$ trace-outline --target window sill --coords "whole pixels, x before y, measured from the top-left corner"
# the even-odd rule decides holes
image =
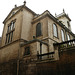
[[[36,36],[36,38],[41,37],[44,35],[39,35],[41,36]]]
[[[8,45],[12,43],[13,41],[10,42],[5,44],[6,45]]]
[[[52,37],[59,39],[57,35],[57,37],[55,36]]]

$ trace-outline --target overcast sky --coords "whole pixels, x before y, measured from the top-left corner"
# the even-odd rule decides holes
[[[72,21],[71,22],[71,28],[73,33],[75,33],[75,24],[74,26],[75,22],[74,24],[75,18],[75,1],[73,0],[26,0],[26,6],[27,6],[35,12],[35,13],[40,14],[44,12],[45,10],[49,10],[51,14],[55,15],[55,13],[58,14],[62,13],[63,7],[65,11],[67,14],[68,14]],[[0,3],[0,36],[2,36],[3,27],[4,25],[2,23],[8,14],[12,9],[12,7],[13,9],[15,4],[18,6],[23,5],[24,0],[1,0]]]

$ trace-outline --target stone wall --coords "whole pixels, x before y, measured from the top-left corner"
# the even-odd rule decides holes
[[[14,60],[0,64],[0,75],[17,75],[17,64],[15,60]]]
[[[22,60],[19,61],[19,67],[17,67],[17,62],[18,61],[12,60],[14,61],[5,62],[7,63],[0,64],[0,75],[17,75],[16,72],[17,74],[17,68],[20,70],[18,71],[19,75],[75,75],[75,51],[73,50],[68,50],[70,51],[66,51],[59,53],[60,57],[59,55],[60,59],[56,61],[49,60],[41,61],[39,61],[35,62],[30,60],[26,61],[22,59]]]
[[[3,33],[2,36],[2,40],[1,47],[5,45],[6,39],[6,35],[8,32],[7,33],[8,29],[8,25],[14,20],[15,20],[15,25],[14,23],[15,27],[13,31],[13,37],[12,41],[14,41],[20,39],[20,35],[22,22],[22,12],[21,11],[7,21],[4,25]]]
[[[19,46],[19,41],[14,41],[16,42],[10,43],[10,46],[9,44],[4,46],[0,48],[0,63],[8,62],[9,60],[16,59],[18,58],[18,54]]]
[[[37,75],[75,75],[75,57],[74,59],[75,55],[75,51],[67,51],[60,53],[60,60],[56,61],[50,61],[52,62],[48,61],[50,62],[45,62],[39,63],[35,66],[37,66]]]

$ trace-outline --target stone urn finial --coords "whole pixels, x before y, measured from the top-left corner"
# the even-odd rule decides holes
[[[26,4],[26,1],[23,2],[25,7]]]

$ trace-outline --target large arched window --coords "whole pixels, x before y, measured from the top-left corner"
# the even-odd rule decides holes
[[[36,26],[36,37],[41,36],[42,32],[41,31],[41,23],[38,23]]]
[[[62,29],[61,32],[62,41],[65,41],[64,31]]]
[[[57,28],[56,24],[53,24],[53,32],[55,37],[57,37]]]

